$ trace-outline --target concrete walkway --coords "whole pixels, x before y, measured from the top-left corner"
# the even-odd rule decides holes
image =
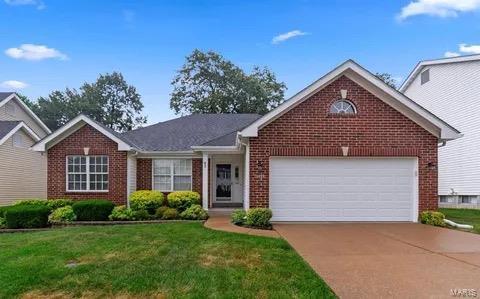
[[[211,229],[237,233],[243,233],[243,234],[260,236],[269,237],[279,238],[281,236],[274,230],[268,230],[254,229],[246,228],[235,225],[230,222],[230,213],[223,211],[209,211],[210,218],[205,222],[204,226]]]
[[[276,231],[292,245],[295,249],[327,283],[340,298],[454,298],[451,292],[466,290],[472,296],[480,293],[480,235],[413,223],[316,223],[314,224],[274,224]]]

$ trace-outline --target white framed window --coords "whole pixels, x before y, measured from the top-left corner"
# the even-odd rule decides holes
[[[442,203],[447,203],[451,202],[450,197],[452,196],[441,195],[439,198],[439,202]]]
[[[109,161],[108,156],[102,155],[95,156],[67,156],[67,174],[66,183],[67,191],[80,192],[86,192],[90,191],[97,192],[107,192],[109,187]]]
[[[478,196],[466,195],[461,195],[459,199],[459,203],[464,204],[469,204],[473,203],[473,202],[477,197]]]
[[[152,171],[153,189],[165,192],[192,190],[192,159],[153,159]]]
[[[355,105],[350,101],[343,99],[334,102],[330,107],[330,113],[335,114],[356,114],[357,112]]]

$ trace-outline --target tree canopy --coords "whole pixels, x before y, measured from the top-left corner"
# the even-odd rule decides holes
[[[282,82],[278,82],[274,73],[267,68],[255,66],[250,74],[246,74],[243,70],[219,54],[211,51],[205,53],[199,50],[194,50],[192,54],[186,57],[186,62],[172,81],[173,89],[171,95],[170,106],[177,114],[206,113],[253,113],[264,114],[276,107],[284,101],[284,93],[287,86]]]
[[[41,97],[35,102],[23,99],[30,107],[50,129],[55,130],[73,118],[82,113],[103,124],[117,131],[127,131],[146,123],[146,117],[142,115],[143,106],[140,95],[137,93],[136,88],[128,84],[121,73],[116,72],[99,75],[95,83],[84,83],[78,90],[67,88],[63,91],[53,91],[46,97]]]
[[[393,77],[391,74],[387,73],[376,73],[375,76],[384,82],[391,87],[395,89],[397,89],[397,80],[393,78]]]

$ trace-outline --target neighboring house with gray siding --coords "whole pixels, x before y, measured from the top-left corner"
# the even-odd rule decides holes
[[[439,207],[480,208],[480,114],[477,108],[480,98],[480,55],[458,57],[424,61],[420,61],[400,88],[401,92],[456,128],[463,133],[464,137],[454,141],[447,146],[439,148],[439,160],[438,164],[439,178]]]
[[[5,205],[19,199],[38,198],[46,198],[47,194],[46,190],[47,182],[47,160],[45,155],[31,150],[30,147],[42,138],[51,133],[47,126],[27,107],[15,93],[11,92],[0,92],[0,205]]]

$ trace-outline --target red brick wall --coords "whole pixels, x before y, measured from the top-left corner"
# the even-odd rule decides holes
[[[115,142],[105,136],[89,125],[85,125],[57,144],[48,150],[48,172],[47,187],[48,198],[93,199],[107,199],[117,204],[126,204],[127,182],[127,153],[122,151],[117,150],[118,146]],[[84,147],[90,147],[89,155],[108,155],[109,159],[109,192],[66,192],[66,155],[84,155]]]
[[[137,190],[152,190],[152,159],[137,159]],[[192,159],[192,190],[198,192],[201,196],[202,192],[202,159]]]
[[[418,157],[419,165],[419,210],[437,209],[437,168],[427,167],[428,163],[433,163],[437,166],[437,138],[346,77],[343,76],[259,131],[258,137],[250,139],[250,207],[269,207],[269,156],[342,156],[341,146],[349,146],[349,156],[409,156]],[[353,102],[358,110],[358,114],[351,116],[330,115],[329,108],[332,102],[340,98],[340,89],[346,89],[348,93],[347,98]]]

